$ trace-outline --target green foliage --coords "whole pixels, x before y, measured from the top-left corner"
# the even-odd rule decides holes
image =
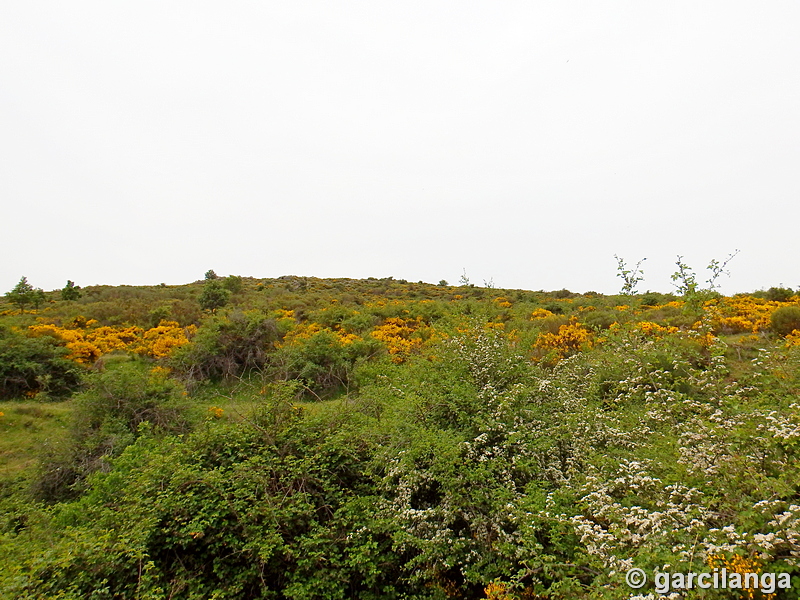
[[[97,431],[104,429],[137,436],[141,423],[147,423],[157,431],[180,431],[186,427],[181,412],[182,385],[165,375],[163,368],[152,369],[150,364],[144,361],[130,360],[120,362],[87,377],[87,389],[76,398],[76,425],[81,432]]]
[[[199,298],[200,306],[204,309],[214,312],[219,308],[224,307],[229,301],[231,295],[231,291],[227,289],[216,279],[212,279],[207,281]]]
[[[206,281],[219,279],[218,278],[219,276],[217,275],[213,269],[211,269],[206,272],[204,277]]]
[[[778,308],[771,314],[770,321],[771,329],[777,333],[784,336],[795,330],[800,330],[800,305],[790,305]]]
[[[671,275],[671,279],[676,282],[676,289],[678,294],[686,298],[693,298],[697,293],[698,289],[698,285],[694,271],[687,264],[683,263],[683,256],[678,256],[676,263],[678,270]]]
[[[61,291],[61,299],[65,301],[73,301],[79,299],[82,295],[80,286],[75,286],[74,281],[68,280],[66,284]]]
[[[146,363],[138,361],[121,361],[87,377],[87,389],[74,398],[75,406],[69,439],[61,446],[50,448],[44,458],[34,492],[38,498],[50,502],[72,497],[79,493],[86,477],[96,471],[108,468],[110,458],[118,455],[144,433],[174,433],[186,431],[188,424],[181,386],[160,371],[151,371]]]
[[[183,376],[190,381],[215,380],[240,376],[248,371],[264,369],[268,363],[270,354],[274,352],[276,342],[281,338],[281,333],[275,320],[258,313],[235,311],[226,316],[216,316],[205,321],[190,343],[178,349],[170,359],[170,363]]]
[[[23,276],[13,289],[6,293],[5,297],[19,308],[20,312],[24,312],[25,306],[33,304],[38,300],[41,301],[33,287],[28,283],[27,278]]]
[[[631,596],[623,575],[630,566],[697,572],[712,560],[750,559],[760,571],[799,574],[790,557],[800,556],[800,513],[795,482],[800,478],[800,349],[773,335],[724,334],[723,318],[763,322],[775,304],[726,298],[704,306],[696,301],[713,296],[724,265],[712,263],[710,283],[703,290],[686,266],[684,284],[695,283],[689,312],[670,295],[612,296],[440,287],[385,278],[361,281],[287,277],[243,282],[232,310],[204,315],[195,337],[167,360],[178,376],[194,384],[190,396],[160,368],[124,355],[106,355],[89,378],[90,388],[62,406],[73,413],[67,441],[57,445],[42,416],[1,407],[0,432],[18,440],[28,426],[45,450],[32,500],[24,474],[0,484],[0,598],[228,598],[406,600],[572,598],[609,600]],[[221,279],[170,288],[87,288],[79,302],[53,304],[36,317],[80,323],[96,316],[147,323],[182,304],[194,310],[204,287]],[[539,337],[571,323],[592,339],[584,351],[546,365],[533,350]],[[18,327],[35,321],[32,315],[4,315]],[[715,598],[714,591],[690,590],[686,598]]]
[[[791,288],[775,287],[771,287],[766,291],[765,298],[768,300],[773,301],[784,302],[788,302],[795,293]]]
[[[340,392],[349,392],[354,382],[354,369],[360,360],[378,353],[379,343],[371,338],[361,339],[345,345],[332,330],[324,329],[315,333],[301,343],[293,344],[280,348],[273,357],[270,371],[275,377],[285,380],[295,380],[302,382],[305,396],[309,399],[321,399],[333,396]]]
[[[676,261],[677,271],[671,275],[671,279],[677,283],[675,284],[678,294],[682,296],[689,311],[697,311],[705,301],[720,297],[719,293],[715,291],[719,286],[717,282],[721,274],[729,275],[728,271],[725,270],[730,261],[740,252],[737,250],[732,253],[721,263],[715,259],[711,260],[707,268],[710,273],[706,288],[701,288],[698,282],[697,277],[692,268],[683,262],[683,256],[678,256]]]
[[[560,299],[564,299],[573,298],[576,294],[572,293],[569,289],[562,289],[554,291],[550,294],[553,298]]]
[[[0,399],[18,398],[24,395],[32,396],[38,394],[55,398],[66,396],[80,386],[82,368],[74,362],[66,358],[69,352],[50,337],[31,338],[0,327]]]
[[[33,304],[35,309],[38,310],[42,304],[46,301],[46,297],[44,291],[40,288],[35,288],[31,296],[31,300]]]
[[[43,558],[31,554],[4,589],[37,597],[62,593],[83,597],[105,588],[109,597],[190,598],[295,598],[299,599],[400,598],[403,590],[392,562],[391,540],[386,531],[389,526],[375,510],[372,481],[363,468],[373,445],[359,433],[357,415],[341,415],[336,432],[324,421],[308,419],[291,405],[287,396],[280,389],[243,423],[214,422],[183,440],[154,445],[152,439],[142,436],[113,462],[114,470],[93,476],[87,496],[56,511],[51,525],[69,531]]]
[[[224,279],[222,283],[224,288],[233,294],[236,294],[241,292],[243,288],[243,280],[241,276],[230,275]]]
[[[620,293],[624,295],[631,295],[635,293],[635,289],[640,281],[641,282],[644,278],[642,269],[640,268],[642,263],[646,258],[640,259],[632,269],[628,269],[624,260],[616,255],[613,256],[617,261],[617,276],[623,279],[623,285]]]
[[[593,310],[595,311],[590,311],[585,314],[582,321],[585,325],[593,329],[600,330],[608,329],[611,325],[625,320],[625,316],[618,311],[610,310]]]

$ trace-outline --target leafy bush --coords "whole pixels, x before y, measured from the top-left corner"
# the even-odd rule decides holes
[[[231,291],[227,289],[220,284],[218,279],[209,279],[203,287],[203,291],[199,298],[200,306],[204,309],[213,312],[227,304],[231,295]]]
[[[77,429],[82,432],[98,431],[102,429],[117,431],[136,436],[142,423],[149,423],[154,429],[162,431],[180,431],[186,429],[186,421],[182,414],[181,401],[183,389],[177,382],[167,376],[167,370],[162,367],[151,368],[148,362],[128,359],[87,377],[88,389],[75,397],[76,407],[75,412]]]
[[[357,362],[362,359],[378,352],[379,344],[374,338],[364,339],[329,329],[321,329],[294,337],[280,348],[273,358],[272,374],[277,378],[287,380],[294,379],[303,382],[308,399],[318,399],[332,396],[341,391],[349,391],[354,381],[353,371]]]
[[[93,373],[87,377],[88,389],[76,396],[72,427],[69,440],[65,445],[47,449],[34,490],[36,496],[45,501],[61,500],[75,496],[81,491],[80,485],[87,476],[95,471],[108,468],[110,458],[118,455],[144,432],[164,433],[185,431],[189,428],[181,386],[166,376],[166,370],[160,367],[150,369],[148,364],[141,361],[126,360],[111,363],[106,370]]]
[[[772,301],[785,302],[789,301],[794,294],[793,290],[789,288],[777,287],[772,287],[767,290],[765,295],[766,299]]]
[[[83,370],[79,365],[65,357],[70,352],[51,337],[33,338],[21,335],[0,327],[0,399],[16,398],[23,395],[32,396],[38,393],[43,393],[56,398],[68,395],[79,387]]]
[[[233,275],[229,275],[228,277],[224,278],[222,282],[222,286],[233,294],[237,294],[241,292],[243,288],[243,281],[242,277]]]
[[[66,284],[61,291],[61,299],[65,301],[71,301],[79,299],[82,295],[80,286],[75,286],[74,282],[68,280]]]
[[[772,330],[779,334],[784,336],[789,334],[794,330],[800,330],[800,305],[791,305],[778,308],[772,314],[770,318],[770,323]]]
[[[275,344],[281,337],[276,321],[261,314],[253,312],[245,313],[237,311],[225,317],[214,317],[205,321],[191,342],[175,351],[169,363],[189,380],[196,381],[207,379],[216,380],[240,375],[248,370],[264,368],[267,364],[269,355],[275,350]]]
[[[597,330],[602,330],[607,329],[613,324],[621,321],[625,319],[625,315],[622,315],[619,311],[607,310],[596,310],[583,313],[581,317],[583,323],[588,327]]]
[[[359,427],[356,415],[339,415],[337,431],[331,431],[328,419],[311,419],[291,405],[291,386],[271,397],[242,423],[215,421],[178,442],[174,439],[156,445],[145,435],[112,462],[115,470],[93,476],[86,496],[56,509],[50,526],[65,533],[56,545],[44,540],[47,550],[15,557],[13,578],[0,573],[0,591],[13,597],[124,598],[290,598],[312,600],[379,600],[405,597],[391,547],[390,526],[376,510],[375,484],[365,469],[375,446]]]
[[[20,312],[24,312],[25,306],[32,304],[37,305],[43,301],[44,297],[44,292],[40,289],[34,289],[28,281],[26,277],[22,277],[15,287],[4,295],[6,298],[20,309]]]

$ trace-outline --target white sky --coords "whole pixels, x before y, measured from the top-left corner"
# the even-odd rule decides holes
[[[632,262],[647,256],[642,289],[668,291],[677,254],[701,273],[708,261],[739,249],[722,291],[748,291],[773,285],[800,286],[800,2],[687,2],[410,2],[192,2],[4,2],[0,8],[0,294],[12,288],[22,275],[43,289],[61,288],[69,277],[79,285],[182,283],[200,279],[207,269],[246,276],[391,277],[456,284],[464,268],[473,283],[513,288],[619,291],[614,253]]]

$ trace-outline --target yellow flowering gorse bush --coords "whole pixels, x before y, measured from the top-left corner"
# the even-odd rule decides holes
[[[544,332],[540,334],[533,347],[539,349],[546,351],[554,350],[558,359],[562,359],[578,352],[589,349],[594,345],[593,334],[577,321],[576,317],[571,317],[568,323],[560,326],[557,333]]]
[[[404,362],[407,356],[421,348],[425,337],[430,337],[433,329],[426,325],[420,317],[413,319],[404,319],[396,317],[386,319],[384,323],[378,326],[371,332],[371,336],[385,344],[389,353],[392,357],[392,361],[398,364]]]
[[[196,330],[195,326],[182,327],[175,321],[163,321],[156,327],[146,330],[136,326],[120,327],[101,326],[93,327],[98,321],[77,319],[71,323],[72,328],[59,326],[52,324],[39,324],[28,327],[29,334],[35,337],[50,336],[64,343],[71,352],[68,357],[80,363],[91,364],[104,354],[119,350],[132,352],[156,358],[165,358],[175,349],[187,343]]]

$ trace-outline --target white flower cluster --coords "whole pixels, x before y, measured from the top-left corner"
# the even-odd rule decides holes
[[[560,516],[571,524],[587,553],[598,558],[605,569],[618,571],[630,568],[632,551],[644,547],[671,547],[674,552],[686,553],[688,540],[694,539],[704,531],[711,514],[699,501],[703,496],[698,490],[675,484],[666,486],[658,479],[648,474],[648,464],[640,461],[621,461],[616,476],[604,481],[599,475],[590,475],[581,490],[584,494],[578,503],[583,507],[582,515]],[[624,501],[630,497],[646,500],[646,504],[630,504]]]

